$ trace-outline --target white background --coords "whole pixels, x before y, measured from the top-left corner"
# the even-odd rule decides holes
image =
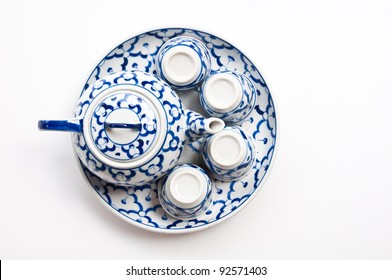
[[[392,258],[392,81],[392,5],[387,1],[168,1],[77,1],[74,5],[67,1],[0,1],[0,114],[1,118],[0,189],[0,258],[15,259],[23,258],[158,259],[190,259],[225,258],[250,259],[262,258],[275,259],[361,259]],[[38,119],[60,119],[70,117],[84,83],[97,62],[119,43],[142,32],[163,27],[190,27],[213,33],[235,45],[249,57],[262,73],[271,91],[279,113],[280,143],[275,164],[265,185],[254,200],[235,216],[214,227],[192,234],[170,236],[147,232],[124,222],[107,210],[90,190],[78,169],[72,150],[70,135],[65,133],[39,132],[37,126]]]

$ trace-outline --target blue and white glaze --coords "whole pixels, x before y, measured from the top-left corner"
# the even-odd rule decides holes
[[[226,181],[240,180],[244,176],[250,171],[254,164],[256,153],[256,149],[254,141],[251,135],[247,132],[239,127],[235,126],[230,127],[226,127],[223,131],[232,131],[236,133],[243,139],[246,144],[246,154],[243,160],[237,167],[229,169],[225,169],[218,166],[212,161],[208,153],[208,148],[211,140],[213,136],[205,137],[202,148],[202,157],[204,162],[206,166],[211,172],[213,176],[219,180]]]
[[[205,134],[205,118],[201,115],[192,111],[186,111],[186,123],[188,128],[186,132],[185,131],[186,135],[190,142],[193,142],[199,138],[201,137],[199,136]]]
[[[95,145],[103,155],[112,159],[120,161],[126,161],[138,158],[146,154],[151,148],[156,139],[157,131],[157,125],[159,117],[142,96],[135,92],[121,92],[113,96],[109,96],[103,99],[101,103],[94,109],[89,128]],[[135,117],[138,127],[135,127],[135,135],[131,141],[126,143],[119,143],[115,140],[111,139],[107,127],[107,119],[109,119],[112,113],[116,112],[121,109],[130,110]]]
[[[184,35],[196,38],[203,42],[207,47],[211,55],[212,71],[223,71],[227,70],[240,72],[249,78],[256,88],[257,96],[255,108],[240,125],[245,130],[251,135],[255,142],[257,153],[255,161],[247,176],[238,180],[227,182],[213,179],[216,189],[216,193],[211,206],[206,213],[194,219],[188,220],[176,219],[166,214],[159,202],[158,195],[158,185],[156,181],[131,188],[107,182],[96,176],[80,161],[80,166],[87,179],[99,198],[116,214],[125,220],[143,229],[165,233],[182,233],[205,229],[227,219],[244,207],[257,193],[263,184],[269,171],[274,158],[277,136],[277,125],[276,112],[273,99],[265,82],[255,65],[240,51],[231,44],[213,35],[203,32],[189,29],[177,28],[171,28],[150,31],[134,37],[119,45],[103,58],[93,71],[87,81],[83,92],[97,80],[106,75],[118,71],[136,69],[156,75],[155,60],[160,47],[171,38]],[[184,152],[181,158],[182,162],[200,162],[200,142],[199,140],[184,146]],[[184,109],[200,110],[192,96],[197,92],[180,95]],[[80,104],[80,109],[87,105]]]
[[[205,122],[199,121],[195,127],[190,127],[188,118],[192,120],[201,116],[197,113],[186,110],[186,116],[178,95],[165,83],[153,75],[135,70],[126,70],[110,74],[98,80],[81,95],[74,115],[75,119],[83,119],[83,133],[73,133],[73,139],[76,153],[87,168],[96,175],[107,182],[129,186],[141,185],[159,179],[175,166],[180,157],[185,145],[188,127],[192,136],[192,140],[202,136],[206,132],[204,126]],[[140,127],[132,141],[125,143],[118,143],[110,138],[106,121],[112,113],[120,109],[125,109],[135,117],[137,124],[116,124],[117,128],[123,125],[136,126]]]
[[[94,152],[86,139],[88,133],[73,133],[73,139],[76,152],[83,163],[89,170],[106,181],[114,184],[131,185],[139,185],[149,181],[158,179],[169,170],[174,167],[182,152],[185,141],[186,121],[182,105],[177,95],[169,86],[158,80],[155,76],[138,71],[121,71],[107,75],[100,79],[82,93],[74,114],[74,118],[90,120],[84,116],[91,109],[93,113],[90,121],[91,127],[85,125],[84,129],[90,129],[91,136],[95,146],[104,158],[126,163],[135,160],[149,152],[150,147],[155,141],[156,133],[157,117],[151,106],[146,104],[145,98],[136,91],[142,88],[149,92],[151,98],[158,102],[163,109],[166,125],[161,133],[165,135],[164,140],[152,159],[140,166],[132,168],[126,167],[113,167],[109,165],[98,155]],[[120,108],[127,108],[135,113],[139,117],[141,124],[141,129],[135,141],[130,143],[120,144],[113,141],[107,136],[104,124],[110,114]],[[103,99],[93,108],[89,109],[93,101],[101,98]],[[113,94],[107,92],[117,88],[121,88]],[[126,90],[121,89],[126,86]]]
[[[201,214],[205,213],[211,204],[213,199],[214,190],[214,186],[207,173],[203,169],[196,165],[192,164],[183,164],[177,166],[172,170],[159,182],[159,200],[162,206],[168,214],[175,218],[187,220],[194,219]],[[185,208],[179,207],[173,204],[168,197],[167,194],[166,182],[169,175],[181,168],[191,168],[196,169],[203,175],[205,182],[207,186],[207,190],[205,198],[197,205],[191,208]]]
[[[183,36],[179,36],[169,40],[160,48],[155,60],[156,60],[156,75],[166,82],[173,88],[176,90],[188,90],[193,89],[199,85],[210,73],[211,69],[211,58],[208,50],[204,44],[198,40],[193,37]],[[171,83],[165,76],[162,70],[162,60],[164,56],[169,50],[179,46],[183,46],[188,47],[197,53],[201,63],[201,67],[200,71],[193,81],[183,85]]]
[[[227,71],[214,72],[208,77],[206,79],[202,85],[200,91],[200,101],[201,105],[204,110],[208,115],[220,118],[228,124],[236,124],[244,121],[247,117],[253,110],[256,104],[257,94],[256,89],[250,79],[246,76],[244,74],[226,70]],[[205,87],[206,82],[215,75],[220,73],[223,73],[234,76],[238,80],[241,85],[242,89],[242,98],[238,106],[232,110],[227,112],[217,112],[206,103],[204,95]]]

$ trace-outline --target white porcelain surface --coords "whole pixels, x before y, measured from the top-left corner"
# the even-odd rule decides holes
[[[187,170],[177,171],[176,173],[172,173],[166,182],[168,185],[168,195],[170,198],[171,202],[177,206],[184,208],[189,208],[193,207],[201,202],[206,193],[205,184],[205,180],[201,177],[199,173],[195,172],[194,169],[189,169]]]
[[[208,154],[211,161],[216,165],[220,167],[225,169],[229,169],[236,168],[245,159],[246,153],[246,142],[236,133],[232,131],[223,131],[215,136],[217,137],[212,137],[208,147]]]
[[[182,85],[186,85],[190,83],[195,80],[202,67],[201,62],[196,52],[191,49],[191,48],[183,46],[179,46],[171,49],[166,53],[162,60],[162,68],[163,74],[171,84]]]

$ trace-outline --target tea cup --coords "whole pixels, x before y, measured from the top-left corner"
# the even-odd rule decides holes
[[[159,200],[164,210],[171,216],[180,219],[187,220],[192,219],[206,212],[209,207],[212,203],[214,192],[214,187],[212,182],[205,171],[197,165],[191,164],[183,164],[177,166],[163,179],[160,191],[159,192]]]
[[[202,157],[205,164],[210,171],[213,177],[223,181],[228,181],[237,180],[247,175],[254,163],[256,155],[256,147],[253,138],[246,131],[239,127],[234,126],[232,127],[227,127],[213,136],[206,138],[203,144],[202,153]]]
[[[251,113],[255,106],[257,95],[256,90],[250,79],[243,74],[235,71],[223,71],[213,73],[205,79],[201,87],[200,94],[200,102],[204,110],[211,116],[220,118],[229,124],[238,124],[245,120],[247,116]]]
[[[178,36],[167,41],[159,50],[156,59],[157,76],[159,77],[169,84],[174,90],[189,90],[198,86],[210,72],[211,68],[211,60],[209,52],[207,48],[200,40],[187,36]]]

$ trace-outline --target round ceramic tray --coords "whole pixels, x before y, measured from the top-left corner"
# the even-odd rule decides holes
[[[243,73],[251,79],[257,90],[257,98],[256,107],[241,125],[255,140],[257,151],[256,161],[250,173],[245,177],[237,181],[225,182],[214,180],[215,186],[215,196],[213,204],[205,214],[192,220],[178,220],[166,214],[160,204],[158,198],[159,181],[147,185],[129,188],[108,183],[95,176],[80,162],[83,173],[99,199],[113,212],[130,223],[147,230],[168,233],[182,233],[205,229],[231,217],[246,205],[257,193],[264,182],[274,155],[275,146],[277,137],[276,133],[277,123],[274,104],[271,95],[265,82],[258,70],[244,54],[229,43],[213,35],[203,32],[190,29],[176,28],[169,28],[147,32],[134,37],[119,45],[103,58],[95,68],[86,82],[84,91],[97,80],[112,72],[135,69],[156,75],[154,61],[159,49],[166,41],[174,37],[182,35],[192,36],[204,42],[211,54],[212,62],[212,70],[233,70]],[[194,163],[202,167],[200,156],[200,142],[194,142],[187,145],[178,163]],[[200,106],[197,92],[178,92],[185,108],[191,109],[205,115]]]

